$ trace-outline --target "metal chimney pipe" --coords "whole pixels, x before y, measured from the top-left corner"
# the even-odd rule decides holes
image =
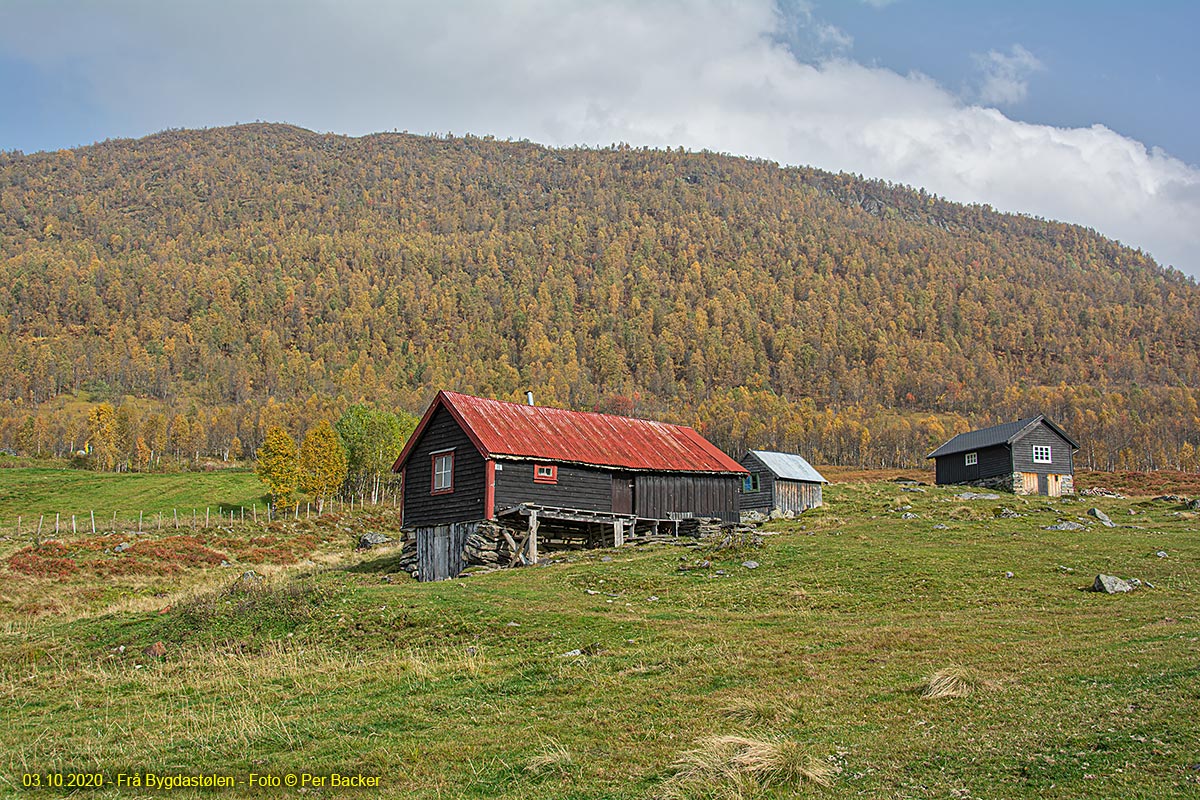
[[[526,392],[526,398],[528,406],[535,406],[533,392],[530,390]]]

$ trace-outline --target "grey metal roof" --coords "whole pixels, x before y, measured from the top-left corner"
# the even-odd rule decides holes
[[[926,458],[932,458],[989,447],[1001,444],[1009,444],[1018,439],[1037,424],[1044,423],[1074,447],[1079,450],[1079,445],[1060,428],[1042,415],[1032,417],[960,434],[954,437],[931,453]]]
[[[824,483],[829,482],[802,457],[798,455],[770,451],[752,450],[748,451],[755,456],[779,478],[787,480],[795,480]]]

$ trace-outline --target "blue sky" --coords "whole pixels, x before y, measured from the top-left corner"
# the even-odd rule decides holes
[[[262,119],[353,135],[385,130],[490,134],[558,145],[628,143],[708,149],[853,172],[926,188],[944,197],[1088,225],[1196,276],[1200,274],[1200,138],[1195,136],[1200,65],[1192,40],[1200,26],[1200,2],[1153,3],[912,0],[514,0],[448,0],[438,3],[389,0],[0,0],[0,149],[31,152],[180,127],[214,126]]]

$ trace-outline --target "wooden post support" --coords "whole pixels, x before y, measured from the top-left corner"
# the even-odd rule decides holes
[[[529,531],[528,556],[530,564],[535,565],[538,563],[538,549],[537,536],[539,524],[537,511],[531,509],[529,519]]]
[[[94,510],[90,511],[91,528],[93,537],[96,533],[95,518]]]
[[[55,519],[55,533],[56,537],[59,533],[60,525],[60,512],[56,512]]]
[[[72,513],[72,533],[77,535],[76,515]]]
[[[210,507],[206,507],[205,528],[209,528],[210,516]]]
[[[616,548],[621,547],[624,543],[624,521],[618,520],[613,523],[614,541],[613,547]]]

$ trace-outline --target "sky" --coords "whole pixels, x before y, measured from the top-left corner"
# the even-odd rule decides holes
[[[556,145],[620,143],[711,150],[859,174],[927,189],[946,198],[1085,225],[1153,255],[1158,261],[1200,278],[1200,50],[1194,44],[1200,5],[1192,0],[1003,0],[331,0],[0,0],[0,150],[54,150],[174,128],[199,128],[262,120],[351,135],[388,131],[490,135]]]

